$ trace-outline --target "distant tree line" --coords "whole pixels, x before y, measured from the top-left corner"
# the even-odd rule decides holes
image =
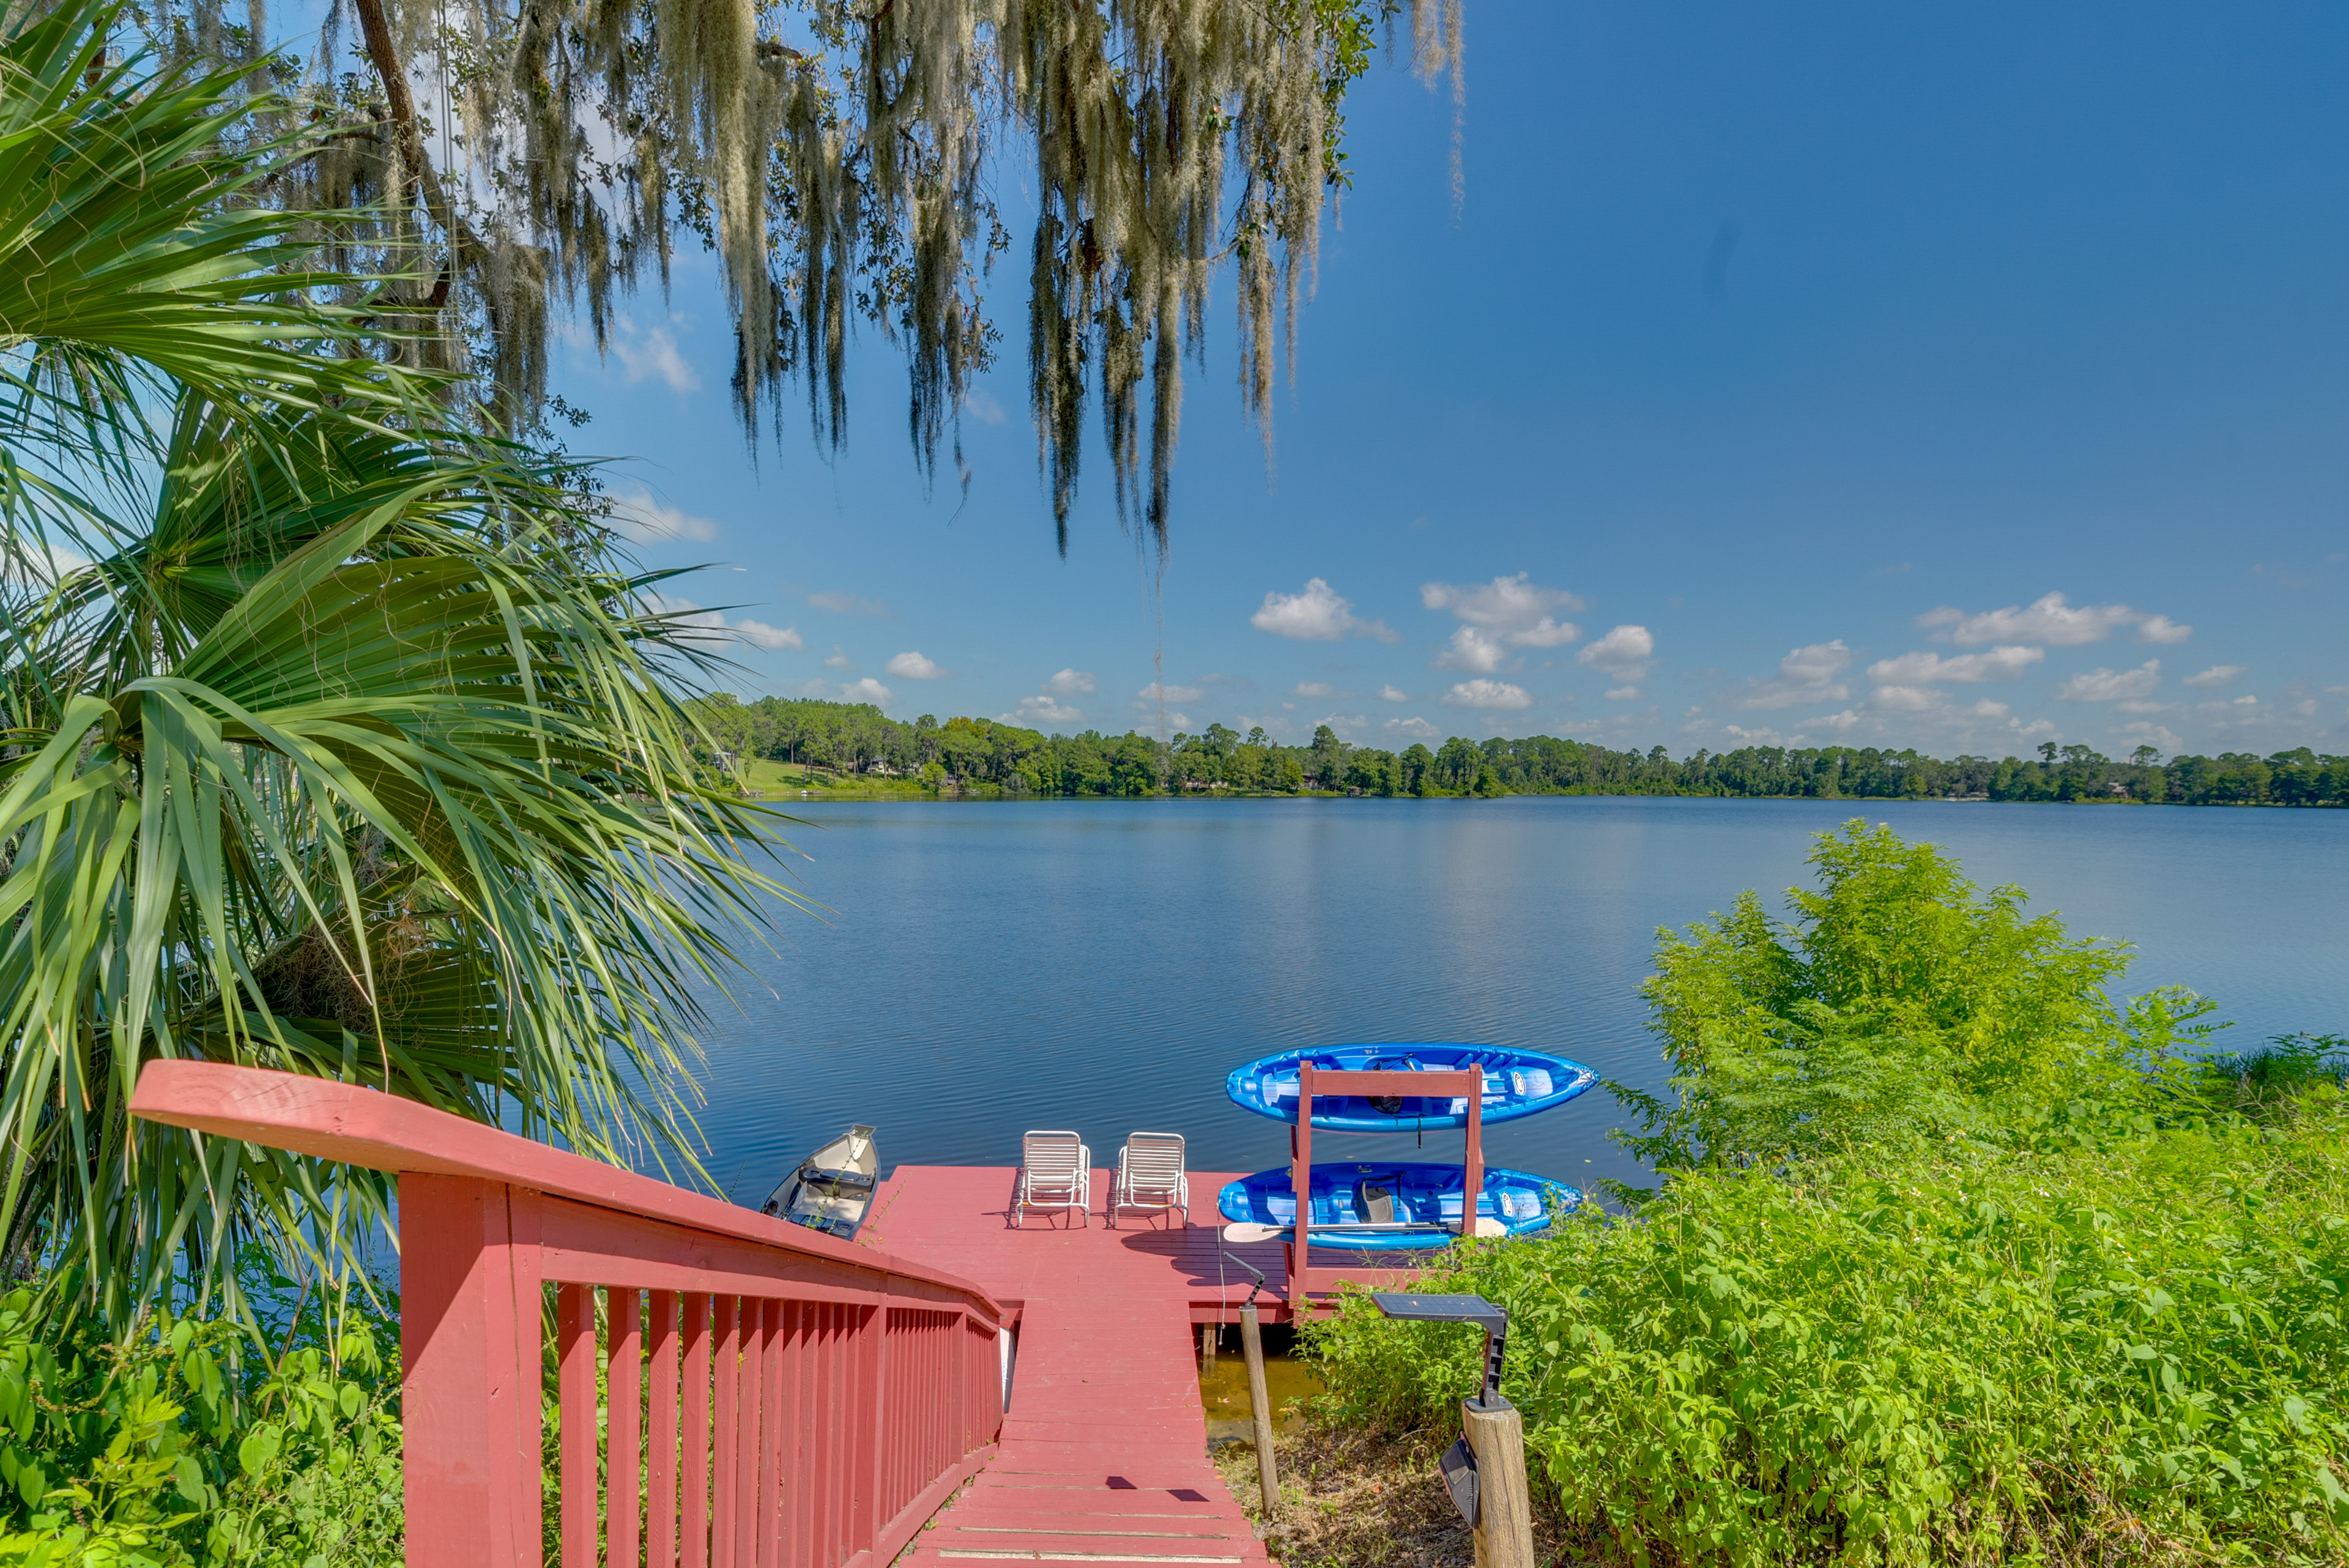
[[[2349,757],[2319,755],[2304,747],[2263,757],[2243,753],[2170,757],[2145,745],[2119,762],[2081,745],[2041,744],[2036,758],[1930,757],[1909,749],[1747,747],[1673,759],[1661,744],[1643,753],[1546,736],[1413,744],[1400,753],[1348,744],[1324,724],[1304,746],[1279,745],[1257,727],[1244,735],[1219,723],[1163,742],[1139,733],[1056,735],[983,719],[892,721],[874,706],[768,697],[746,703],[723,693],[699,702],[713,764],[762,758],[852,774],[912,777],[940,788],[986,787],[1020,795],[1122,795],[1197,793],[1439,796],[1539,794],[1876,799],[1971,798],[1985,800],[2304,805],[2349,805]]]

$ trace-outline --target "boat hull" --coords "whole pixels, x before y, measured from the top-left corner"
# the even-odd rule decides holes
[[[853,1240],[864,1220],[877,1185],[878,1157],[874,1127],[860,1125],[810,1154],[772,1192],[761,1211],[845,1240]]]
[[[1315,1164],[1311,1175],[1310,1240],[1312,1246],[1369,1251],[1434,1250],[1450,1245],[1457,1237],[1465,1178],[1461,1166],[1411,1162],[1371,1161]],[[1506,1234],[1520,1235],[1545,1229],[1557,1217],[1582,1204],[1578,1189],[1525,1172],[1497,1168],[1485,1172],[1477,1215],[1501,1222]],[[1290,1169],[1278,1167],[1228,1183],[1218,1195],[1218,1210],[1226,1220],[1287,1227],[1296,1224],[1297,1211]],[[1321,1226],[1363,1226],[1382,1223],[1419,1224],[1427,1228],[1413,1230],[1321,1230]]]
[[[1327,1047],[1275,1054],[1245,1064],[1227,1077],[1226,1095],[1241,1109],[1293,1126],[1298,1116],[1299,1064],[1309,1060],[1317,1070],[1457,1070],[1475,1066],[1485,1074],[1480,1119],[1488,1126],[1541,1113],[1578,1096],[1599,1081],[1595,1071],[1566,1058],[1529,1050],[1469,1044],[1411,1044]],[[1315,1129],[1342,1133],[1387,1134],[1464,1127],[1467,1107],[1465,1097],[1402,1096],[1387,1099],[1316,1096]]]

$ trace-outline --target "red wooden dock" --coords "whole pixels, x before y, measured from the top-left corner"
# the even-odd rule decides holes
[[[1112,1230],[1102,1210],[1112,1172],[1095,1170],[1092,1213],[1030,1210],[1023,1227],[1010,1225],[1015,1168],[901,1166],[882,1187],[860,1241],[960,1273],[1019,1314],[1019,1353],[998,1456],[917,1540],[909,1563],[933,1568],[989,1561],[1039,1561],[1116,1565],[1267,1563],[1270,1560],[1208,1458],[1195,1356],[1195,1324],[1234,1322],[1252,1283],[1246,1271],[1224,1259],[1214,1194],[1234,1175],[1191,1172],[1195,1223],[1186,1228],[1179,1215],[1127,1211]],[[1277,1241],[1230,1249],[1263,1272],[1270,1282],[1259,1303],[1267,1322],[1286,1318],[1283,1248]]]

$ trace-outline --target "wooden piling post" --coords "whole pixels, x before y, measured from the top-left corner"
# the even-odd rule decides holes
[[[1213,1370],[1219,1346],[1220,1324],[1201,1324],[1200,1331],[1202,1363],[1205,1369]]]
[[[1273,1446],[1274,1438],[1257,1309],[1253,1300],[1244,1303],[1241,1310],[1241,1333],[1248,1381],[1259,1474],[1260,1494],[1268,1530],[1274,1524],[1279,1493]]]
[[[1538,1568],[1532,1543],[1529,1495],[1525,1462],[1521,1412],[1498,1397],[1489,1408],[1475,1400],[1463,1402],[1464,1434],[1476,1461],[1478,1520],[1473,1532],[1476,1568]]]

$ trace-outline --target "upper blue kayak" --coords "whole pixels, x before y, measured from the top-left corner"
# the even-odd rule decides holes
[[[1456,1240],[1462,1218],[1464,1173],[1458,1165],[1387,1162],[1315,1164],[1311,1174],[1310,1240],[1313,1246],[1381,1251],[1429,1250],[1448,1246]],[[1520,1171],[1490,1168],[1485,1171],[1476,1210],[1481,1217],[1497,1220],[1510,1236],[1540,1230],[1583,1200],[1578,1189]],[[1298,1218],[1291,1170],[1282,1167],[1245,1177],[1227,1184],[1218,1195],[1218,1210],[1226,1220],[1293,1227]]]
[[[1286,1052],[1247,1063],[1228,1075],[1227,1096],[1243,1109],[1293,1125],[1299,1113],[1299,1064],[1309,1059],[1316,1070],[1457,1070],[1475,1065],[1485,1073],[1480,1119],[1489,1125],[1547,1111],[1583,1093],[1599,1080],[1593,1070],[1568,1059],[1535,1051],[1470,1044],[1415,1044],[1345,1045]],[[1317,1096],[1312,1124],[1316,1129],[1351,1133],[1390,1133],[1465,1127],[1465,1097]]]

